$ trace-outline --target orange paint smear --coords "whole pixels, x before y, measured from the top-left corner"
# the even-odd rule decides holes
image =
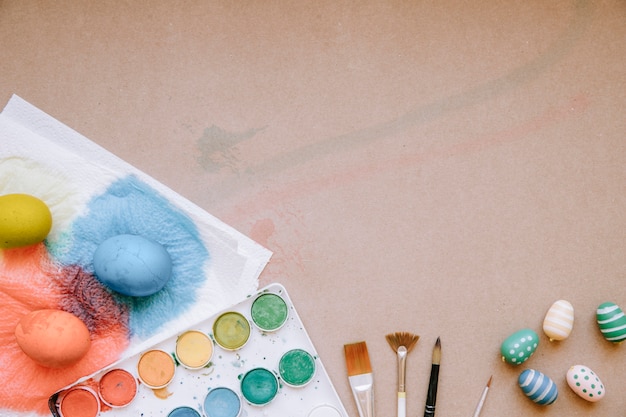
[[[0,378],[11,383],[4,385],[0,391],[0,403],[3,407],[24,412],[36,412],[43,415],[50,414],[47,403],[50,395],[73,382],[82,376],[90,374],[116,360],[128,344],[127,328],[121,323],[109,326],[106,332],[92,333],[91,348],[82,360],[67,368],[55,369],[40,366],[23,353],[15,340],[14,330],[21,317],[30,312],[46,308],[57,308],[63,297],[57,285],[64,269],[52,262],[43,243],[25,248],[0,251],[0,303],[2,310],[0,317],[0,356],[4,364],[0,368]]]
[[[168,389],[166,386],[165,388],[155,389],[153,389],[153,391],[156,397],[162,400],[165,400],[171,396],[172,394]]]

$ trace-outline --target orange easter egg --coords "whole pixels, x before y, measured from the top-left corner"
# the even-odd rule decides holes
[[[21,318],[15,329],[15,335],[18,345],[27,356],[40,365],[51,368],[61,368],[73,365],[85,356],[91,346],[90,333],[85,324],[77,317],[70,313],[61,310],[45,309],[32,312]]]

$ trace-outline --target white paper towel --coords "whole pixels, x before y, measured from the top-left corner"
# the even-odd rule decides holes
[[[153,334],[133,335],[129,346],[121,356],[127,356],[139,352],[159,340],[166,338],[243,299],[258,289],[258,277],[270,258],[272,253],[149,176],[145,174],[17,96],[13,96],[0,115],[0,195],[17,192],[32,194],[45,194],[42,199],[59,211],[48,239],[53,242],[57,239],[62,240],[75,219],[85,214],[89,201],[103,192],[117,179],[132,176],[155,191],[192,220],[211,259],[203,268],[205,278],[193,305],[189,305],[183,313],[169,319]],[[0,401],[0,415],[22,415],[12,410],[6,409]],[[40,171],[42,166],[58,174],[49,177]]]

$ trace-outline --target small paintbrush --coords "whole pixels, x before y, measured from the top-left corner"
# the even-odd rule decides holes
[[[344,350],[349,380],[350,385],[355,399],[360,417],[374,417],[374,405],[373,376],[368,351],[365,341],[344,345]]]
[[[425,408],[424,417],[434,417],[435,413],[439,371],[441,359],[441,345],[440,338],[438,337],[434,346],[432,356],[431,371]]]
[[[409,353],[413,348],[419,339],[419,336],[406,332],[398,332],[386,335],[386,339],[391,347],[396,353],[397,357],[398,377],[397,402],[397,417],[406,417],[406,391],[405,387],[406,377],[406,359]]]
[[[492,381],[492,377],[491,375],[482,393],[476,408],[474,412],[473,417],[477,417],[480,415],[481,411],[486,399]]]

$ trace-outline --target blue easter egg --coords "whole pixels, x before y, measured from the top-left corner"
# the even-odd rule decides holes
[[[548,376],[538,371],[531,369],[526,369],[519,375],[518,384],[525,395],[534,402],[540,405],[549,405],[556,401],[558,394],[557,386]]]
[[[95,275],[101,282],[112,290],[121,294],[136,297],[149,296],[161,290],[167,284],[172,272],[172,260],[166,249],[157,242],[138,235],[123,234],[109,238],[100,244],[93,255],[93,265]]]

